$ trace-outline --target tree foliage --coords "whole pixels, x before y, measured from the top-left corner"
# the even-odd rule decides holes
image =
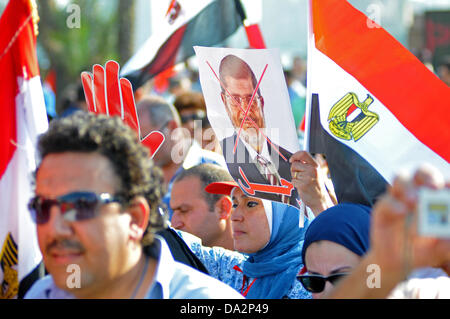
[[[44,77],[47,71],[55,70],[57,79],[57,110],[61,111],[62,105],[66,88],[79,82],[81,71],[91,71],[93,64],[103,64],[110,59],[116,60],[121,64],[125,63],[131,54],[129,51],[131,47],[133,23],[132,19],[126,19],[122,17],[133,17],[134,0],[39,0],[38,9],[40,15],[38,45],[42,48],[48,62],[46,71],[41,68]]]

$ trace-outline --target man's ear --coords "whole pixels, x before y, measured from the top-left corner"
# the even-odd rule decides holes
[[[148,204],[146,199],[142,196],[137,196],[132,200],[130,205],[127,210],[131,217],[130,225],[131,235],[133,239],[141,240],[146,229],[149,221],[150,208]]]
[[[264,99],[261,95],[260,99],[261,103],[261,108],[264,112]]]
[[[225,219],[223,220],[229,219],[232,209],[232,203],[231,199],[227,196],[224,195],[218,200],[216,204],[216,208],[218,212],[219,216],[219,219]]]

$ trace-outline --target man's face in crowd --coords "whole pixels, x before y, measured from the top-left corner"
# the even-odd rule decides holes
[[[81,221],[66,221],[62,216],[59,208],[56,204],[51,208],[50,218],[46,223],[37,225],[38,241],[46,268],[52,276],[55,283],[59,288],[68,290],[67,283],[68,276],[67,267],[72,264],[78,265],[81,273],[81,288],[88,292],[101,289],[102,283],[112,280],[123,273],[121,261],[126,260],[127,251],[129,247],[129,237],[131,218],[129,214],[121,213],[121,204],[115,202],[100,206],[99,216]],[[97,153],[66,152],[62,153],[49,154],[43,160],[36,176],[36,195],[51,199],[73,192],[86,191],[98,194],[107,193],[114,196],[120,182],[107,158]]]
[[[235,78],[230,76],[226,76],[224,85],[226,86],[226,91],[220,95],[225,106],[229,117],[235,129],[239,129],[245,114],[246,109],[248,108],[248,104],[253,94],[254,89],[251,77],[245,78]],[[244,131],[257,133],[259,128],[264,128],[265,124],[263,111],[264,101],[262,97],[256,94],[251,106],[248,112],[247,117],[243,124],[243,129]],[[251,121],[251,119],[257,125],[257,129]]]
[[[148,110],[142,107],[138,107],[137,112],[138,112],[138,116],[141,135],[141,138],[143,138],[153,131],[160,131],[164,135],[165,139],[163,143],[154,156],[153,160],[157,166],[162,167],[166,166],[172,162],[171,152],[172,148],[171,133],[167,126],[168,126],[168,123],[161,123],[160,126],[154,126],[150,120],[150,115]]]
[[[203,245],[208,246],[217,239],[219,232],[219,215],[215,212],[210,210],[210,208],[204,197],[204,192],[199,178],[195,176],[189,176],[173,184],[171,194],[170,206],[173,211],[173,214],[171,222],[173,227],[180,230],[188,232],[202,239]]]

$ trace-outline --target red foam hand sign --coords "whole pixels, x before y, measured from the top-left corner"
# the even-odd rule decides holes
[[[141,140],[141,143],[145,146],[150,150],[150,154],[156,154],[156,153],[162,145],[164,141],[164,136],[161,132],[157,131],[152,131],[152,132],[148,134],[145,138]]]
[[[163,134],[158,131],[154,131],[142,138],[140,132],[138,116],[131,83],[125,78],[119,78],[119,64],[115,61],[110,60],[105,64],[105,68],[97,64],[93,66],[93,73],[82,72],[81,78],[86,100],[89,111],[98,114],[105,114],[109,116],[118,116],[137,133],[140,139],[141,143],[149,149],[152,158],[161,146],[165,139]]]

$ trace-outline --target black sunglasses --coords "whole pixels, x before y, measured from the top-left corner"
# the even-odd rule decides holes
[[[55,205],[57,205],[64,219],[68,221],[77,221],[90,219],[98,216],[99,212],[99,207],[102,205],[114,202],[120,202],[122,201],[107,193],[103,193],[99,195],[93,192],[72,192],[53,199],[48,199],[41,196],[37,196],[31,199],[30,203],[28,205],[33,220],[38,224],[45,224],[50,218],[50,214],[51,208]]]
[[[303,275],[299,275],[296,277],[307,291],[314,293],[319,293],[323,291],[325,287],[327,281],[334,285],[338,281],[350,273],[338,273],[327,276],[317,275],[313,274]]]

